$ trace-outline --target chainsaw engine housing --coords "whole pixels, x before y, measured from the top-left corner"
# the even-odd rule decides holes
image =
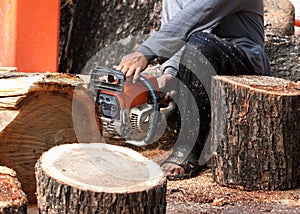
[[[129,140],[142,141],[147,135],[149,130],[151,118],[155,109],[154,107],[153,100],[149,93],[149,89],[140,82],[134,84],[130,82],[125,81],[124,77],[120,71],[100,67],[92,71],[91,84],[94,88],[96,95],[96,101],[99,105],[102,114],[101,119],[103,126],[103,134],[107,137],[120,137]],[[145,76],[157,94],[158,92],[158,85],[156,79],[152,76]]]

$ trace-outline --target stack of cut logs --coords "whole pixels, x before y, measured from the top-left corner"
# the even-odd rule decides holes
[[[78,77],[64,74],[29,74],[13,72],[0,72],[0,164],[14,169],[17,173],[24,190],[28,196],[29,203],[33,203],[37,200],[35,195],[36,189],[34,170],[35,164],[41,154],[54,146],[66,143],[87,142],[100,142],[100,131],[99,127],[93,99],[89,92],[84,86],[83,82]]]

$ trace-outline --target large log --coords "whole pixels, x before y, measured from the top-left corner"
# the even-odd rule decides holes
[[[9,72],[0,74],[0,164],[15,169],[25,192],[28,196],[29,203],[34,203],[36,200],[35,193],[36,187],[34,173],[34,165],[43,152],[56,145],[65,143],[88,142],[99,142],[100,138],[100,127],[97,123],[94,101],[88,90],[83,87],[83,82],[78,77],[69,75],[59,74],[35,74],[13,73]]]
[[[213,159],[213,177],[215,181],[225,186],[240,187],[249,190],[282,190],[300,187],[300,112],[300,84],[290,81],[278,78],[270,77],[247,76],[235,77],[217,76],[213,78],[213,96],[212,123],[213,143],[217,148],[216,153]]]
[[[15,171],[7,167],[1,166],[0,167],[0,213],[9,214],[13,213],[16,214],[26,214],[27,212],[27,197],[21,187],[21,184],[18,179]]]
[[[44,153],[36,164],[37,194],[39,213],[165,213],[166,209],[166,180],[163,173],[158,165],[133,150],[123,147],[99,143],[93,143],[91,144],[66,144],[55,147]]]
[[[129,0],[125,1],[113,0],[61,0],[60,35],[60,50],[59,71],[69,73],[77,73],[81,71],[89,60],[100,50],[109,45],[114,46],[113,43],[133,35],[148,35],[159,28],[161,13],[161,1],[145,0]],[[107,50],[100,58],[104,57],[108,64],[113,65],[117,64],[123,55],[128,52],[128,47],[124,48],[121,44],[116,48]],[[137,45],[144,40],[137,41]]]

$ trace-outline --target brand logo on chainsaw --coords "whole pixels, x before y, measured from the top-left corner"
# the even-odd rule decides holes
[[[209,160],[216,148],[212,143],[210,139],[211,134],[209,129],[210,117],[203,114],[210,106],[211,77],[216,74],[215,70],[201,53],[187,43],[186,47],[192,54],[188,57],[182,60],[182,64],[186,73],[179,79],[173,80],[171,88],[165,88],[159,89],[156,79],[162,74],[158,65],[150,65],[142,74],[146,74],[137,84],[127,83],[121,72],[113,69],[113,66],[118,64],[123,56],[129,53],[148,36],[144,36],[137,37],[128,37],[98,51],[98,53],[90,59],[81,73],[81,77],[85,80],[87,89],[93,94],[91,101],[85,104],[90,105],[94,112],[90,113],[97,115],[96,112],[101,111],[101,117],[95,116],[95,121],[91,123],[96,127],[100,120],[102,124],[103,137],[99,131],[99,141],[106,143],[111,143],[119,145],[126,145],[131,144],[148,148],[147,145],[155,143],[173,145],[168,147],[172,151],[177,151],[178,161],[184,161],[189,154],[196,143],[200,143],[202,151],[198,164],[204,164]],[[88,130],[76,130],[76,126],[74,126],[78,141],[81,143],[86,143]],[[79,123],[78,118],[83,118],[77,115],[81,112],[78,105],[74,101],[73,108],[73,118],[74,124]],[[171,90],[173,90],[177,93],[172,93],[170,102],[161,103],[160,98]],[[178,124],[180,128],[172,130],[173,124],[167,124],[171,121]],[[166,158],[164,154],[154,159],[162,161]],[[200,127],[205,125],[209,126],[207,130],[200,130]],[[200,93],[197,92],[195,98],[193,90],[200,90]],[[76,93],[74,93],[74,100],[76,100]],[[169,138],[168,133],[173,133]],[[158,56],[162,58],[166,58],[166,56]],[[92,137],[96,133],[90,133]],[[203,121],[208,124],[203,125]],[[173,119],[177,116],[178,120]]]

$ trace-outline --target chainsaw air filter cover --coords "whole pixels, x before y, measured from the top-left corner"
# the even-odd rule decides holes
[[[136,132],[138,133],[142,133],[144,134],[148,132],[150,119],[152,111],[153,111],[153,106],[148,104],[146,104],[130,109],[130,121],[131,129]]]

